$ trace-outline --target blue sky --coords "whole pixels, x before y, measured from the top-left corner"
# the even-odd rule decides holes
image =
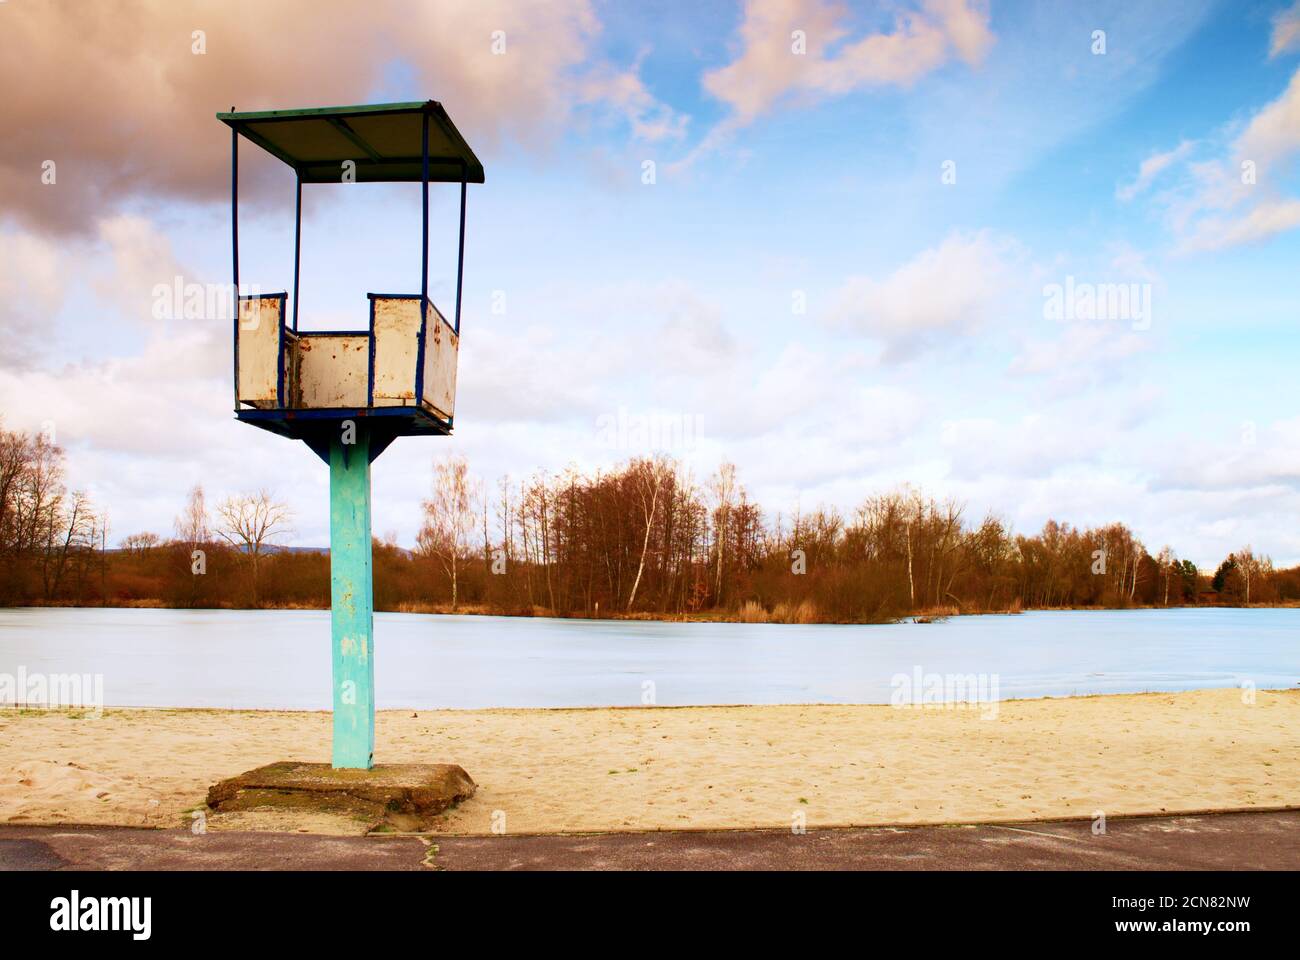
[[[992,510],[1026,533],[1053,517],[1083,525],[1124,520],[1154,552],[1167,543],[1202,565],[1247,542],[1279,563],[1300,563],[1300,417],[1291,398],[1300,274],[1300,6],[1283,3],[982,3],[959,0],[841,4],[809,0],[634,5],[566,0],[541,11],[504,4],[378,5],[370,18],[316,31],[273,67],[257,45],[292,21],[293,7],[135,4],[151,13],[148,28],[80,21],[72,7],[0,7],[0,68],[47,80],[0,109],[20,136],[0,150],[0,234],[13,254],[0,269],[8,349],[0,359],[0,397],[9,427],[54,422],[74,476],[110,510],[115,534],[168,530],[190,484],[203,482],[211,498],[266,485],[292,502],[297,543],[325,542],[325,472],[309,451],[230,419],[228,327],[218,320],[156,322],[149,313],[153,289],[178,274],[201,284],[229,278],[226,138],[214,110],[439,98],[484,159],[488,183],[470,190],[457,434],[450,441],[400,441],[377,464],[375,530],[412,543],[434,456],[455,450],[482,476],[607,466],[651,449],[598,426],[621,414],[664,427],[691,424],[689,441],[668,445],[702,483],[724,458],[770,512],[829,503],[848,511],[868,495],[909,482],[965,501],[972,520]],[[307,188],[301,325],[320,328],[364,325],[366,291],[416,290],[419,278],[418,187]],[[240,278],[277,290],[292,283],[292,175],[246,144]],[[1135,285],[1150,296],[1150,318],[1048,319],[1044,290],[1067,282]],[[435,191],[432,297],[447,312],[454,302],[454,190]],[[59,160],[59,184],[38,185],[41,159]],[[88,111],[83,90],[98,88],[117,109]],[[490,52],[492,31],[505,31],[506,53]],[[192,52],[191,31],[204,31],[206,52]]]

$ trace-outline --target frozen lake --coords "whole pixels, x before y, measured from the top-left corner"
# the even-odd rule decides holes
[[[955,617],[945,623],[847,626],[650,622],[375,614],[377,707],[382,708],[640,705],[647,689],[659,705],[834,702],[887,703],[896,674],[996,675],[1000,698],[1230,687],[1249,682],[1257,688],[1293,688],[1300,680],[1300,609],[1215,609],[1031,612],[1016,616]],[[0,609],[0,674],[102,674],[105,705],[329,709],[330,625],[328,611],[256,611],[129,609]]]

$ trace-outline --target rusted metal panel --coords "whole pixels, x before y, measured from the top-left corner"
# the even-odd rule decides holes
[[[299,335],[286,328],[284,334],[286,342],[284,352],[284,403],[286,407],[292,407],[298,404],[298,351]]]
[[[418,300],[407,298],[391,298],[375,297],[373,301],[373,334],[375,338],[374,381],[373,406],[414,406],[420,315]]]
[[[423,381],[423,402],[442,418],[451,418],[454,412],[458,351],[458,336],[437,310],[431,306],[425,346],[425,367]]]
[[[260,407],[277,406],[279,336],[282,320],[280,298],[265,297],[239,300],[239,321],[236,341],[239,401]]]
[[[366,407],[368,398],[369,337],[365,335],[300,334],[296,348],[297,360],[297,388],[294,392],[293,405],[302,408]]]

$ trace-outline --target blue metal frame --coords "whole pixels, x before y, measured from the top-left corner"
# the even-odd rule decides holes
[[[231,201],[233,286],[235,298],[235,305],[232,331],[234,342],[238,343],[239,321],[239,262],[238,237],[238,131],[232,127],[232,164],[231,181],[232,197]],[[237,351],[232,356],[235,408],[239,406],[239,376]],[[233,105],[230,112],[234,112]]]
[[[382,406],[371,408],[289,408],[281,410],[271,409],[247,408],[237,411],[239,419],[256,420],[277,420],[352,419],[358,417],[385,417],[409,416],[414,412],[420,413],[432,424],[441,426],[449,422],[440,419],[428,410],[412,406]]]
[[[232,123],[231,172],[232,267],[236,299],[232,328],[235,349],[232,361],[236,418],[290,437],[300,434],[290,422],[350,419],[358,417],[408,418],[407,429],[397,425],[386,439],[377,438],[371,458],[388,445],[394,435],[449,434],[454,418],[441,419],[424,406],[423,387],[430,312],[459,339],[463,286],[463,271],[467,192],[467,166],[459,159],[461,169],[456,301],[453,321],[444,316],[428,297],[429,172],[431,159],[428,147],[430,114],[422,115],[421,197],[422,201],[421,288],[420,294],[370,294],[368,331],[313,331],[310,336],[368,336],[367,409],[339,408],[303,410],[288,406],[285,360],[290,330],[298,336],[301,267],[302,169],[295,168],[296,185],[293,300],[292,317],[288,313],[287,293],[247,295],[239,294],[238,185],[238,141],[241,130]],[[395,299],[421,299],[421,315],[417,338],[414,406],[374,407],[376,348],[374,300],[381,297]],[[238,344],[241,300],[279,299],[280,315],[277,354],[277,407],[273,409],[240,409]],[[259,142],[251,132],[243,129],[243,135]]]
[[[417,336],[417,352],[414,393],[417,406],[422,406],[428,310],[428,235],[429,214],[428,201],[428,126],[429,120],[427,112],[423,117],[422,130],[422,234],[421,277],[421,321]]]
[[[286,390],[285,375],[286,319],[285,313],[287,295],[282,293],[277,296],[280,302],[277,362],[277,406],[282,409],[286,406],[285,388]],[[268,296],[260,299],[273,299]]]
[[[452,432],[452,419],[441,420],[426,409],[415,407],[382,407],[378,408],[339,408],[280,411],[251,408],[236,411],[236,419],[284,437],[301,440],[328,464],[328,441],[337,435],[340,421],[351,419],[357,421],[359,428],[368,424],[372,439],[369,453],[372,461],[399,436],[446,436]]]
[[[375,358],[376,352],[375,315],[375,302],[374,297],[368,298],[369,310],[368,372],[367,395],[367,408],[374,408],[374,403]]]
[[[467,184],[463,177],[461,181],[458,255],[456,300],[454,329],[458,337],[460,325],[463,275],[464,249],[466,213],[466,198]]]
[[[300,262],[301,236],[302,184],[301,175],[296,173],[296,198],[295,231],[294,280],[293,329],[296,334],[298,328],[299,300]]]

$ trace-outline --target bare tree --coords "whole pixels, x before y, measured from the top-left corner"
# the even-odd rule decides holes
[[[736,480],[735,465],[725,461],[720,466],[710,485],[715,498],[714,520],[716,561],[715,603],[721,604],[722,600],[726,544],[731,513],[734,503]]]
[[[206,507],[204,491],[201,485],[196,484],[191,490],[186,506],[181,514],[175,519],[175,530],[177,539],[190,545],[192,549],[211,540],[210,523]]]
[[[458,574],[460,559],[467,554],[469,537],[477,520],[475,484],[468,475],[468,467],[464,458],[456,456],[434,464],[433,496],[423,503],[423,524],[417,536],[417,552],[423,555],[438,557],[450,579],[452,591],[452,611],[456,610],[458,602]]]
[[[121,543],[121,548],[134,557],[142,557],[150,550],[160,545],[162,539],[156,534],[147,531],[130,535],[124,538]]]
[[[1257,579],[1263,566],[1261,560],[1254,555],[1252,546],[1246,545],[1235,554],[1237,572],[1242,581],[1244,592],[1244,602],[1248,607],[1250,602],[1252,582]]]
[[[56,509],[49,514],[45,547],[44,580],[46,599],[53,599],[57,596],[72,563],[81,555],[93,552],[99,522],[86,492],[75,491],[65,506],[61,496]]]
[[[1175,553],[1170,546],[1166,545],[1161,550],[1156,558],[1158,569],[1163,580],[1163,605],[1168,607],[1170,585],[1171,579],[1178,563]]]
[[[16,546],[18,505],[25,478],[29,472],[32,455],[32,442],[28,435],[19,431],[0,430],[0,557]]]
[[[237,549],[250,564],[252,575],[254,606],[260,601],[260,567],[263,556],[267,549],[290,532],[291,513],[287,505],[277,500],[265,489],[255,493],[230,496],[217,507],[218,523],[216,531],[221,538]]]
[[[671,473],[670,467],[661,460],[648,460],[635,464],[636,475],[634,480],[637,498],[640,504],[644,527],[639,563],[626,608],[632,610],[645,567],[651,532],[657,511],[661,490]]]
[[[60,535],[66,519],[66,492],[64,487],[63,451],[44,435],[0,429],[0,596],[17,597],[30,595],[38,579],[41,594],[49,596],[50,574],[60,549]]]
[[[914,608],[916,604],[914,565],[915,556],[914,539],[919,538],[919,531],[915,530],[925,522],[925,504],[919,492],[909,488],[905,494],[905,522],[907,570],[910,606]]]

